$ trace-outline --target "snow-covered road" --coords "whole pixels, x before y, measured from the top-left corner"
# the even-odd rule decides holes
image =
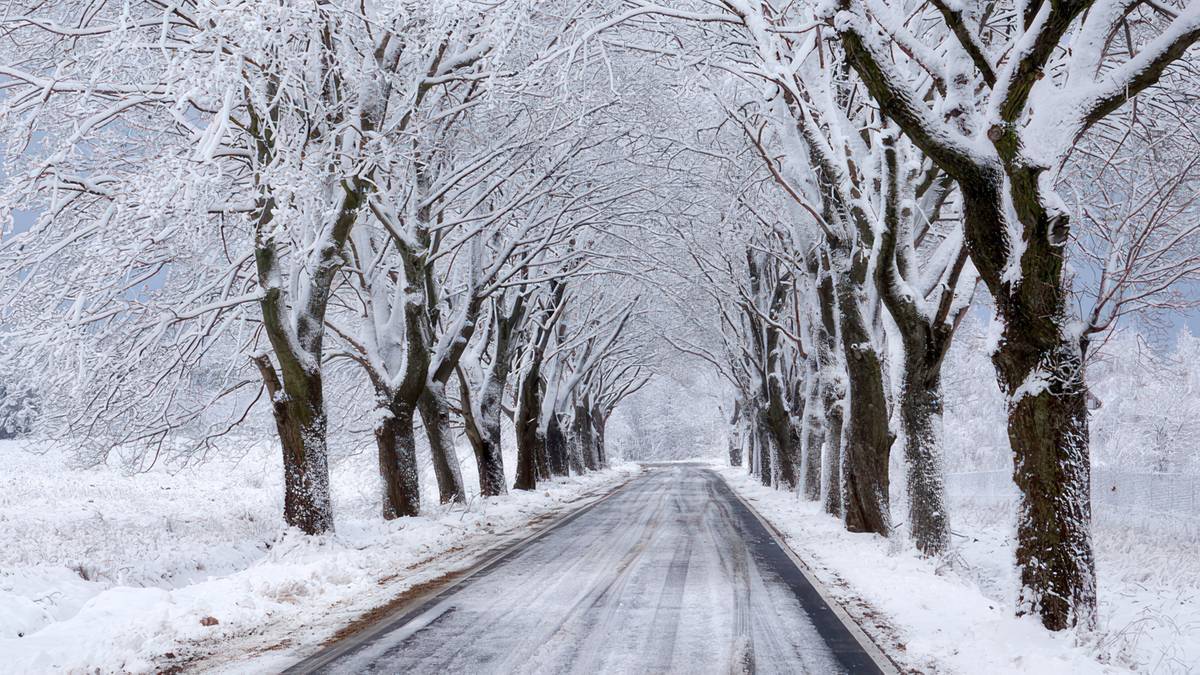
[[[656,466],[608,498],[574,515],[528,545],[512,550],[468,579],[416,608],[296,666],[295,672],[379,673],[579,673],[880,672],[850,632],[823,603],[772,536],[717,475],[699,465]]]

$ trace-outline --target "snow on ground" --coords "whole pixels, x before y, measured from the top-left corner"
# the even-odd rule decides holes
[[[0,442],[0,627],[0,659],[5,673],[155,672],[174,665],[231,671],[254,671],[281,667],[323,642],[366,611],[386,603],[410,587],[467,565],[483,550],[524,533],[533,519],[567,508],[588,494],[605,490],[639,469],[630,464],[583,477],[557,480],[532,493],[516,492],[501,498],[472,498],[466,507],[437,505],[433,480],[423,483],[426,516],[387,522],[379,517],[378,478],[370,453],[345,458],[332,466],[337,534],[310,539],[282,527],[280,461],[270,443],[253,449],[238,461],[216,460],[172,474],[158,469],[129,477],[110,467],[76,471],[64,469],[61,454],[31,455],[14,442]],[[462,471],[468,476],[476,470],[469,456]],[[202,625],[211,616],[218,624]]]
[[[1013,554],[1012,504],[958,502],[951,505],[956,551],[947,561],[923,560],[899,536],[891,541],[878,536],[846,533],[837,520],[822,513],[817,505],[798,499],[798,494],[765,488],[739,468],[715,467],[731,485],[783,534],[797,555],[900,664],[919,672],[979,674],[1104,673],[1128,672],[1167,673],[1200,672],[1200,559],[1196,555],[1200,524],[1162,519],[1137,519],[1121,514],[1102,514],[1096,518],[1095,535],[1100,601],[1098,630],[1089,635],[1047,632],[1033,617],[1016,618],[1013,611],[1017,580]]]

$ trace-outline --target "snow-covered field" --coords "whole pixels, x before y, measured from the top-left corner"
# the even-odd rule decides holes
[[[1099,630],[1089,635],[1049,633],[1033,618],[1015,618],[1013,610],[1017,579],[1013,558],[1012,510],[996,503],[952,502],[955,555],[947,561],[922,560],[910,547],[872,535],[850,534],[812,503],[798,499],[796,493],[765,488],[739,468],[717,467],[727,481],[785,536],[796,553],[901,664],[921,672],[978,674],[1107,673],[1115,672],[1182,673],[1200,672],[1200,524],[1168,519],[1145,520],[1114,514],[1097,516],[1094,530],[1100,593]]]
[[[423,482],[426,516],[387,522],[378,517],[377,475],[370,453],[345,458],[332,465],[337,529],[334,536],[312,539],[284,530],[280,516],[280,461],[270,443],[252,450],[239,460],[219,459],[171,474],[161,469],[128,477],[112,467],[67,472],[61,454],[31,455],[12,441],[0,443],[0,665],[3,673],[155,672],[176,665],[225,671],[258,671],[280,667],[321,643],[368,610],[384,604],[408,588],[469,564],[481,551],[526,532],[531,521],[610,487],[639,469],[630,464],[583,477],[558,480],[533,493],[515,492],[502,498],[472,499],[465,509],[429,503],[432,481]],[[475,472],[473,461],[466,457],[464,478]]]

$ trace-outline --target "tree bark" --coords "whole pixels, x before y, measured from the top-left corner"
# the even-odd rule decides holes
[[[583,451],[583,443],[582,438],[578,435],[576,426],[572,423],[568,430],[564,431],[564,436],[567,442],[569,465],[569,470],[576,475],[582,475],[587,470],[584,464]]]
[[[593,430],[593,441],[597,456],[598,464],[601,469],[608,467],[609,463],[605,441],[606,431],[606,427],[608,419],[606,415],[593,414],[592,418]]]
[[[836,316],[836,291],[830,263],[826,255],[819,260],[814,252],[807,263],[811,274],[818,276],[817,295],[820,320],[816,327],[816,355],[820,388],[820,409],[824,424],[821,430],[821,441],[819,446],[822,459],[822,484],[823,494],[822,505],[825,512],[841,518],[843,510],[841,469],[842,463],[842,444],[844,409],[844,389],[841,377],[842,371],[838,357],[838,324]]]
[[[730,435],[728,441],[728,448],[730,465],[734,467],[738,467],[742,466],[742,435],[739,429],[741,425],[742,407],[742,401],[739,399],[734,401],[734,409],[730,425]]]
[[[569,451],[568,442],[560,424],[557,413],[551,413],[545,430],[545,446],[550,474],[554,476],[569,476]]]
[[[782,374],[777,367],[769,376],[768,395],[768,403],[765,409],[766,426],[769,430],[772,444],[776,450],[774,454],[777,475],[776,486],[789,490],[793,489],[797,486],[798,476],[797,461],[799,457],[798,446],[798,436],[795,429],[782,382]]]
[[[418,408],[422,418],[429,443],[435,475],[439,488],[440,503],[465,503],[465,490],[454,446],[454,439],[449,420],[449,409],[442,382],[429,382],[418,399]]]
[[[756,425],[756,438],[758,446],[758,451],[760,475],[760,481],[765,486],[771,486],[775,484],[775,465],[766,410],[760,406],[755,419]]]
[[[375,430],[380,472],[384,488],[383,517],[389,519],[419,515],[420,509],[419,483],[414,430],[414,412],[411,407],[402,405],[390,405]]]
[[[588,471],[597,471],[600,467],[599,458],[596,450],[592,422],[590,416],[589,406],[585,404],[575,406],[573,422],[574,433],[578,441],[584,469]]]
[[[545,451],[545,440],[539,427],[538,418],[541,409],[538,392],[540,374],[535,366],[524,374],[518,386],[516,414],[514,420],[516,430],[517,452],[517,473],[513,488],[521,490],[534,490],[541,473],[538,466]]]
[[[297,528],[308,535],[321,534],[332,530],[334,526],[328,474],[326,435],[327,421],[323,401],[323,389],[320,372],[296,373],[285,382],[281,383],[269,359],[263,355],[255,359],[272,401],[272,411],[281,443],[284,475],[284,521],[288,526]]]
[[[849,415],[845,420],[845,446],[843,450],[842,474],[844,522],[850,532],[870,532],[887,536],[891,528],[889,508],[889,454],[894,437],[889,428],[889,417],[883,379],[882,363],[875,349],[861,310],[861,297],[868,262],[864,252],[857,252],[847,273],[837,275],[836,284],[841,319],[840,328],[848,378]]]
[[[821,463],[821,447],[824,437],[824,427],[821,415],[820,395],[821,391],[820,369],[815,355],[810,354],[806,361],[806,389],[804,393],[805,400],[800,418],[801,422],[799,445],[801,452],[801,477],[800,488],[803,498],[810,501],[817,501],[820,497],[822,464]]]
[[[1096,601],[1095,569],[1091,538],[1090,470],[1087,401],[1081,341],[1058,331],[1042,332],[1014,317],[1008,325],[1027,336],[1020,341],[1003,340],[993,358],[1008,399],[1008,434],[1014,453],[1014,481],[1022,494],[1017,523],[1017,559],[1021,572],[1018,613],[1036,613],[1049,630],[1094,625]]]
[[[900,413],[905,432],[906,475],[909,498],[908,512],[910,535],[914,544],[923,555],[933,556],[943,554],[949,548],[950,530],[944,499],[944,475],[942,449],[942,425],[943,403],[940,373],[940,357],[935,364],[927,363],[922,355],[906,353],[902,389],[900,396]]]
[[[841,518],[843,514],[842,472],[844,403],[842,398],[834,396],[823,398],[823,404],[826,410],[825,417],[827,424],[824,441],[822,481],[824,491],[822,505],[826,513]]]
[[[501,405],[502,385],[494,373],[488,376],[479,405],[479,418],[474,425],[468,425],[468,429],[478,429],[478,433],[468,433],[475,454],[479,477],[480,493],[484,497],[499,496],[507,493],[502,454],[502,412]]]

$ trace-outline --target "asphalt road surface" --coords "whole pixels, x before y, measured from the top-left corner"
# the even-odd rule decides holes
[[[777,542],[717,475],[696,464],[658,466],[530,543],[510,551],[496,561],[422,605],[298,664],[291,672],[354,673],[817,673],[879,673],[879,668],[845,624],[825,604]]]

